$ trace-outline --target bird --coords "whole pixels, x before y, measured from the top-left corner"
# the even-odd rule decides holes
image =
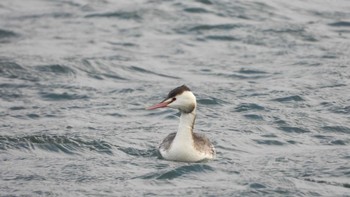
[[[214,146],[206,136],[202,134],[196,133],[193,131],[196,117],[196,112],[197,104],[195,95],[191,91],[186,85],[182,85],[170,91],[165,99],[159,103],[147,108],[149,110],[153,110],[159,108],[163,108],[167,107],[169,108],[178,109],[181,114],[180,116],[180,120],[177,132],[170,133],[161,143],[158,150],[163,159],[172,161],[185,162],[194,162],[207,161],[215,158],[216,152]]]

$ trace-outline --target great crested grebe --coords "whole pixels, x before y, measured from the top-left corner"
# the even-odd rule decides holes
[[[195,96],[187,86],[183,85],[176,88],[169,92],[168,96],[160,103],[155,105],[148,108],[147,109],[151,110],[159,108],[167,107],[177,109],[181,112],[180,121],[178,131],[170,134],[163,140],[159,147],[159,151],[162,157],[167,160],[189,162],[194,162],[213,159],[215,156],[215,149],[207,137],[202,134],[194,133],[193,131],[196,115],[196,107],[197,105]]]

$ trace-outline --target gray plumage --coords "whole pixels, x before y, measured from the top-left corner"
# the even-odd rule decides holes
[[[210,141],[205,135],[197,133],[192,132],[193,140],[194,145],[195,149],[201,152],[207,153],[215,155],[215,149],[213,145]],[[172,143],[176,135],[176,132],[172,132],[174,133],[171,133],[166,137],[164,139],[160,145],[158,149],[169,150]]]
[[[170,147],[176,135],[176,132],[172,132],[174,133],[170,133],[167,137],[166,136],[160,145],[159,146],[160,149],[169,150]]]
[[[210,154],[215,155],[215,149],[213,145],[210,141],[205,135],[196,133],[192,133],[193,135],[193,139],[195,143],[194,144],[195,149],[196,149],[201,152],[209,153]]]

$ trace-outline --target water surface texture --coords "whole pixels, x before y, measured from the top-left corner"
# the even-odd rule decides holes
[[[0,196],[7,196],[212,196],[350,196],[350,1],[301,0],[293,1],[269,0],[265,1],[225,0],[168,1],[154,0],[125,1],[103,0],[0,0]],[[144,108],[161,101],[170,90],[182,84],[188,85],[198,98],[198,113],[195,130],[207,135],[216,146],[217,159],[204,163],[186,163],[166,161],[158,158],[157,147],[163,138],[177,129],[179,112],[169,109],[148,111]]]

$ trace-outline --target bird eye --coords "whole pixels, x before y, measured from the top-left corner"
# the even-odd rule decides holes
[[[171,102],[173,102],[177,99],[175,98],[176,97],[172,98]]]

